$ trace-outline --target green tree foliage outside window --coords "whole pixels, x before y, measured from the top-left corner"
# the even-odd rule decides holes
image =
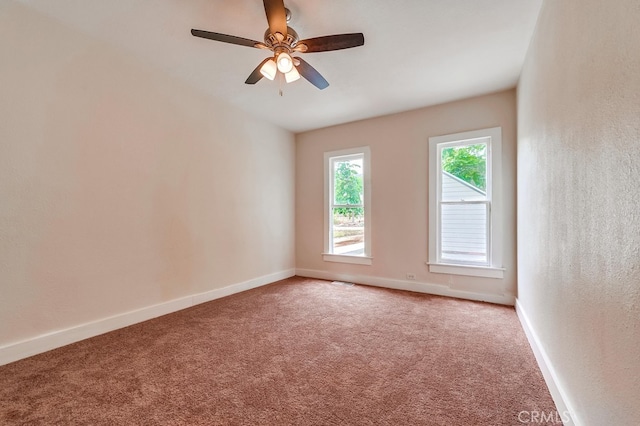
[[[487,144],[476,144],[466,146],[446,148],[442,150],[442,169],[462,180],[484,191],[486,190],[486,168]]]
[[[334,190],[335,204],[350,205],[357,205],[362,204],[363,184],[362,176],[359,172],[361,166],[349,161],[338,162],[335,171],[335,183]],[[335,213],[344,216],[348,216],[352,218],[363,214],[363,208],[359,207],[340,207],[335,209]]]

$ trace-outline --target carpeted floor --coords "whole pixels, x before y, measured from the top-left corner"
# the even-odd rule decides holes
[[[518,425],[520,411],[552,412],[556,410],[513,308],[494,305],[356,285],[348,286],[297,277],[171,314],[0,367],[0,424],[58,425],[155,424],[190,425]]]

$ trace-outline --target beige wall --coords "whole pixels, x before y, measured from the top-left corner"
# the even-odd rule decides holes
[[[373,119],[317,130],[296,135],[296,265],[299,274],[330,278],[352,279],[358,282],[470,297],[490,295],[489,300],[512,300],[516,291],[515,222],[516,102],[514,89],[505,92]],[[506,212],[504,244],[505,279],[493,279],[429,273],[427,265],[428,227],[428,137],[485,128],[503,126],[503,169]],[[371,147],[372,198],[372,266],[324,262],[321,255],[324,247],[323,232],[323,152],[366,145]],[[406,281],[406,273],[416,273],[416,281]]]
[[[640,419],[640,56],[640,3],[636,0],[605,2],[598,0],[547,0],[544,4],[519,85],[518,94],[518,293],[519,301],[554,369],[560,386],[581,425],[633,425]]]
[[[294,268],[294,135],[203,96],[126,53],[77,33],[14,3],[0,5],[0,220],[0,346],[98,319]]]

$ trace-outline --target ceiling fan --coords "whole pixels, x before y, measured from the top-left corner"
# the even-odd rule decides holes
[[[245,82],[247,84],[255,84],[264,77],[274,80],[279,73],[284,75],[284,79],[288,83],[298,80],[301,75],[319,89],[324,89],[330,85],[320,73],[300,57],[293,57],[293,53],[304,53],[321,52],[346,49],[364,45],[364,35],[360,33],[354,33],[325,36],[299,40],[298,33],[287,25],[290,18],[290,11],[285,8],[283,0],[263,0],[269,28],[265,31],[264,43],[257,41],[230,35],[200,30],[192,29],[190,33],[194,36],[232,44],[268,50],[273,51],[273,57],[268,57],[259,64],[249,76]]]

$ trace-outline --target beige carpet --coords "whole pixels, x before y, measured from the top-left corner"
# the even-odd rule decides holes
[[[147,424],[197,425],[519,425],[520,411],[556,411],[513,308],[364,286],[346,286],[318,280],[294,278],[208,303],[0,367],[0,424],[58,425]]]

